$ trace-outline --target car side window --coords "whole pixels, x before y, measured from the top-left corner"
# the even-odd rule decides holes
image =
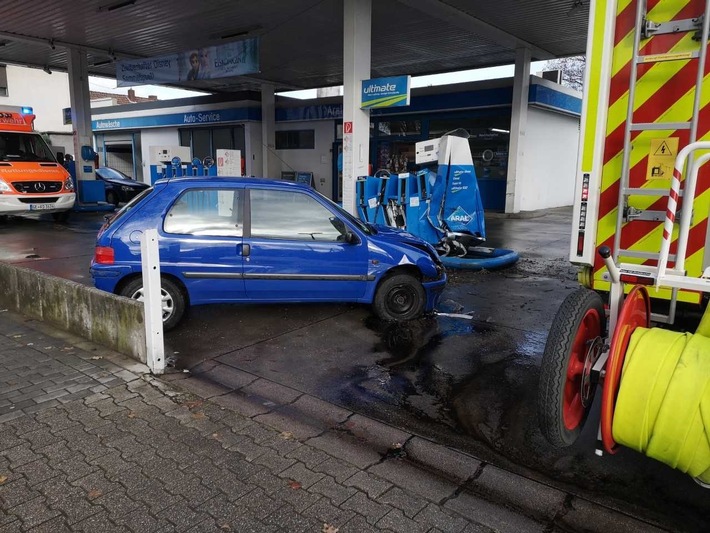
[[[211,236],[242,237],[243,233],[243,201],[244,191],[240,189],[211,189],[191,189],[184,191],[171,207],[164,220],[163,229],[166,233],[190,235]]]
[[[333,224],[331,220],[335,220],[335,215],[309,195],[296,191],[289,191],[258,189],[250,189],[251,218],[251,236],[256,237],[293,240],[314,241],[337,241],[342,240],[341,234]]]

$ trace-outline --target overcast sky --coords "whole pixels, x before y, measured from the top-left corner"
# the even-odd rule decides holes
[[[445,74],[412,77],[412,88],[466,82],[472,81],[510,77],[514,76],[514,65],[469,70]],[[203,95],[208,93],[151,85],[140,85],[133,87],[137,96],[146,97],[155,95],[161,100],[165,100]],[[127,94],[128,87],[117,88],[116,80],[108,78],[89,77],[90,90],[120,94]],[[316,89],[311,90],[293,91],[286,93],[280,93],[296,98],[316,98]],[[543,70],[545,62],[531,62],[531,73],[535,74]]]

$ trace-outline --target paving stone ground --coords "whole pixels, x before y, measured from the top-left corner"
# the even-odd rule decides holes
[[[348,441],[339,440],[337,432],[316,430],[307,423],[288,418],[316,408],[308,397],[283,399],[292,409],[271,418],[260,410],[237,412],[224,401],[222,405],[151,377],[144,366],[11,313],[0,311],[0,533],[19,532],[226,532],[288,532],[361,533],[370,531],[467,533],[482,532],[546,532],[571,529],[574,505],[560,493],[545,493],[545,510],[522,512],[481,498],[467,488],[475,477],[481,477],[481,465],[459,465],[465,479],[453,480],[417,466],[396,453],[379,453],[369,449],[361,435],[378,432],[381,441],[403,437],[395,430],[385,431],[369,421],[353,417],[333,406],[327,413],[335,427],[348,429]],[[650,526],[621,517],[616,524],[624,531],[654,531]],[[422,457],[431,452],[420,439],[411,440],[412,452]],[[294,431],[276,429],[289,420]],[[247,379],[243,386],[260,391]]]

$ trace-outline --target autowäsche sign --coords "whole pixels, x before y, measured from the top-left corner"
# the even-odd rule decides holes
[[[164,56],[132,60],[124,60],[116,62],[116,77],[118,86],[132,86],[136,85],[201,80],[230,77],[259,72],[259,42],[258,37],[217,46],[204,47]]]
[[[365,80],[362,82],[361,109],[406,106],[410,105],[410,88],[411,76],[401,76],[397,77],[390,77]]]

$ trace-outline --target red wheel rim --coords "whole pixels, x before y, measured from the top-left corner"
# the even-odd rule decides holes
[[[610,347],[603,387],[601,419],[601,425],[602,441],[606,452],[612,454],[617,453],[618,447],[612,436],[613,415],[620,382],[621,372],[632,333],[639,327],[649,328],[650,324],[650,300],[647,290],[644,286],[634,286],[625,300],[618,318]]]
[[[582,384],[585,367],[585,362],[590,346],[589,341],[601,336],[601,317],[596,309],[588,309],[580,323],[571,348],[569,360],[566,371],[566,377],[563,395],[563,421],[566,429],[571,431],[576,429],[582,422],[586,410],[582,396]]]

